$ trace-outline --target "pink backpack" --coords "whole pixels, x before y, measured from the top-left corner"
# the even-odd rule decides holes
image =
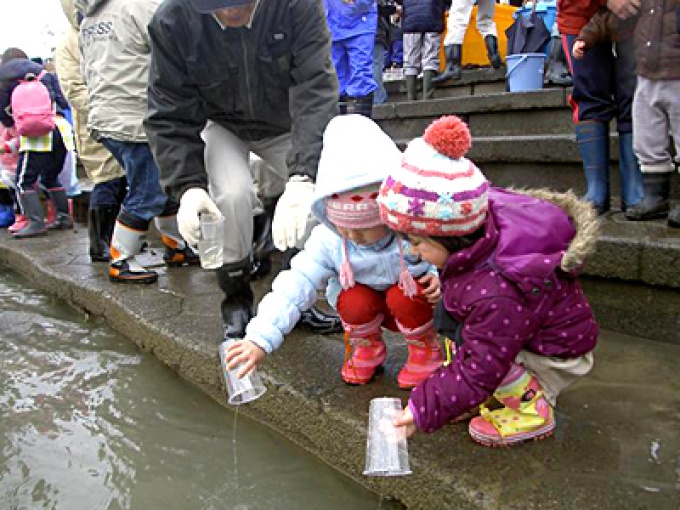
[[[48,89],[41,81],[45,73],[44,69],[37,76],[32,73],[27,73],[14,89],[11,96],[11,110],[16,129],[19,135],[29,137],[36,137],[43,136],[51,132],[55,127],[53,103]]]

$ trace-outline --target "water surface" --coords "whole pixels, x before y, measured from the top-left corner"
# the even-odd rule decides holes
[[[325,509],[368,509],[393,508],[278,434],[223,407],[183,381],[149,354],[139,352],[134,344],[114,332],[101,320],[90,318],[55,299],[31,288],[26,280],[0,266],[0,510],[9,509],[160,509],[164,510],[213,509]]]

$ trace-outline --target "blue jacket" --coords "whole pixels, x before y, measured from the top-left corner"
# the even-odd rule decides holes
[[[404,33],[442,33],[444,30],[444,23],[443,16],[445,8],[445,0],[399,0],[403,7],[402,28]]]
[[[378,15],[377,0],[356,0],[348,2],[341,0],[324,0],[324,5],[328,25],[333,42],[341,41],[358,35],[367,34],[375,34],[377,30]]]
[[[28,73],[32,73],[37,74],[43,70],[42,66],[28,59],[13,59],[0,66],[0,82],[2,82],[2,87],[0,87],[0,121],[6,127],[11,127],[15,124],[12,116],[7,113],[7,109],[10,105],[11,95],[14,89],[22,78]],[[41,80],[48,90],[57,108],[57,113],[64,115],[65,111],[70,107],[59,85],[56,75],[47,72]]]
[[[257,316],[247,326],[246,337],[270,354],[282,344],[284,335],[292,330],[303,311],[310,309],[317,299],[317,291],[325,288],[328,301],[335,308],[339,294],[342,289],[339,280],[340,267],[343,261],[343,240],[326,215],[325,198],[335,193],[340,193],[382,181],[390,169],[400,164],[401,153],[392,141],[368,153],[360,152],[366,164],[350,164],[351,156],[341,155],[351,149],[340,143],[329,147],[324,134],[324,146],[318,171],[312,213],[322,223],[313,229],[302,251],[291,260],[291,270],[282,271],[273,281],[272,290],[259,303]],[[436,274],[436,268],[412,255],[407,244],[391,232],[374,245],[362,246],[347,241],[348,259],[353,271],[355,282],[383,291],[398,283],[400,268],[400,242],[405,255],[405,260],[410,273],[417,278],[428,272]]]

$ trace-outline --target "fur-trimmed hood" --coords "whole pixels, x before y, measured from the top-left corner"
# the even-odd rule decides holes
[[[574,276],[585,262],[587,256],[593,251],[598,237],[599,227],[595,211],[589,204],[578,199],[572,192],[560,193],[544,189],[528,190],[514,190],[491,188],[489,192],[489,207],[483,237],[471,246],[452,254],[443,271],[443,279],[454,279],[481,267],[487,267],[512,281],[527,294],[535,289],[556,278],[558,272]]]

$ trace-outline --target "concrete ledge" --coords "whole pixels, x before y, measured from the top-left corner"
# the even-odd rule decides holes
[[[371,398],[386,395],[407,398],[407,393],[396,389],[396,375],[406,356],[405,345],[394,336],[387,337],[389,355],[384,370],[372,384],[360,388],[343,385],[338,374],[344,348],[340,336],[316,337],[296,330],[260,370],[269,389],[264,397],[239,411],[276,429],[344,473],[387,498],[399,499],[409,509],[529,509],[641,508],[676,509],[679,501],[674,451],[680,449],[667,431],[677,431],[679,382],[675,376],[677,353],[672,346],[604,333],[596,356],[601,362],[595,372],[561,396],[556,435],[553,439],[517,448],[494,450],[473,445],[462,422],[431,435],[418,435],[409,442],[414,475],[404,479],[373,479],[362,477],[368,402]],[[91,264],[86,256],[87,242],[85,231],[52,232],[45,238],[18,241],[0,233],[0,261],[30,278],[38,286],[91,313],[104,317],[110,325],[222,404],[226,404],[214,341],[220,337],[218,312],[220,296],[211,273],[196,268],[167,269],[161,265],[158,241],[151,238],[151,249],[145,264],[158,264],[159,284],[147,286],[113,285],[107,281],[105,264]],[[664,437],[664,462],[648,463],[649,443],[640,433],[653,427],[652,437]],[[258,296],[269,288],[268,280],[257,283]],[[638,456],[641,462],[624,462]],[[633,392],[627,380],[635,381]]]

